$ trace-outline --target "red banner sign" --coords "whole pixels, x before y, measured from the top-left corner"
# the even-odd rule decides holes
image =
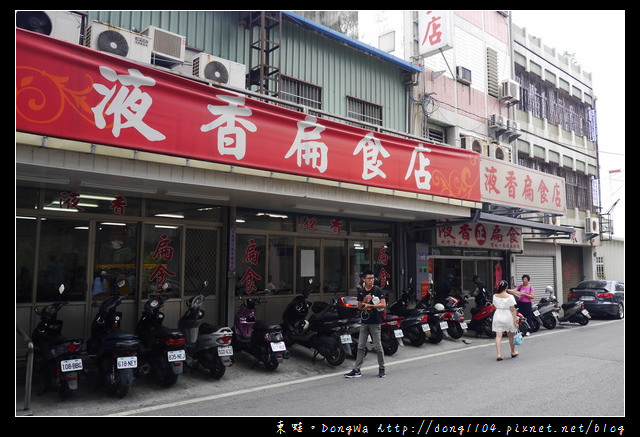
[[[480,202],[479,155],[474,152],[424,143],[358,128],[283,108],[142,64],[85,47],[17,28],[16,33],[16,129],[20,131],[240,166]]]

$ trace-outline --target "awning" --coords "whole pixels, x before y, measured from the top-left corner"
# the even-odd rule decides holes
[[[491,222],[494,223],[509,225],[538,230],[550,237],[553,236],[557,236],[554,238],[569,238],[576,230],[572,227],[562,226],[543,223],[501,215],[492,214],[484,212],[480,212],[475,221]]]

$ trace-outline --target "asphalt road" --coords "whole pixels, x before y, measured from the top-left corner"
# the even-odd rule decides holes
[[[79,381],[79,390],[69,399],[61,401],[55,393],[38,394],[39,385],[34,385],[29,410],[24,409],[24,386],[16,386],[16,416],[140,416],[173,417],[185,416],[228,417],[260,417],[294,422],[299,417],[341,417],[345,420],[361,417],[403,416],[411,419],[413,428],[425,417],[501,417],[505,418],[542,417],[610,417],[609,427],[625,420],[625,375],[624,320],[592,320],[588,325],[562,324],[552,331],[542,328],[519,347],[520,357],[511,359],[506,338],[502,344],[504,361],[497,362],[494,340],[469,333],[459,340],[445,339],[437,345],[427,343],[421,347],[405,346],[386,359],[387,375],[385,379],[377,379],[377,363],[373,353],[366,357],[361,378],[347,379],[342,376],[352,368],[352,357],[336,368],[323,361],[313,362],[311,350],[295,345],[290,350],[292,356],[272,372],[252,367],[252,360],[244,354],[237,355],[235,363],[220,380],[213,380],[204,372],[189,369],[172,388],[160,388],[152,380],[138,379],[124,399],[113,398],[99,388],[89,360],[85,360],[91,373]]]

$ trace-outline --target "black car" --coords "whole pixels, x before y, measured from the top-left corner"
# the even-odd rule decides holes
[[[569,302],[580,300],[584,303],[584,307],[588,310],[591,315],[612,316],[621,319],[624,317],[624,282],[612,280],[586,280],[581,282],[575,287],[571,288],[567,296]]]

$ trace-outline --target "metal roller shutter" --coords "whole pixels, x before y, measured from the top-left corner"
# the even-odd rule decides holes
[[[516,285],[520,285],[522,276],[527,273],[530,277],[530,283],[534,288],[535,296],[533,302],[535,305],[545,294],[545,288],[549,285],[553,286],[557,294],[555,275],[554,257],[544,256],[516,256],[516,273],[515,275]]]

